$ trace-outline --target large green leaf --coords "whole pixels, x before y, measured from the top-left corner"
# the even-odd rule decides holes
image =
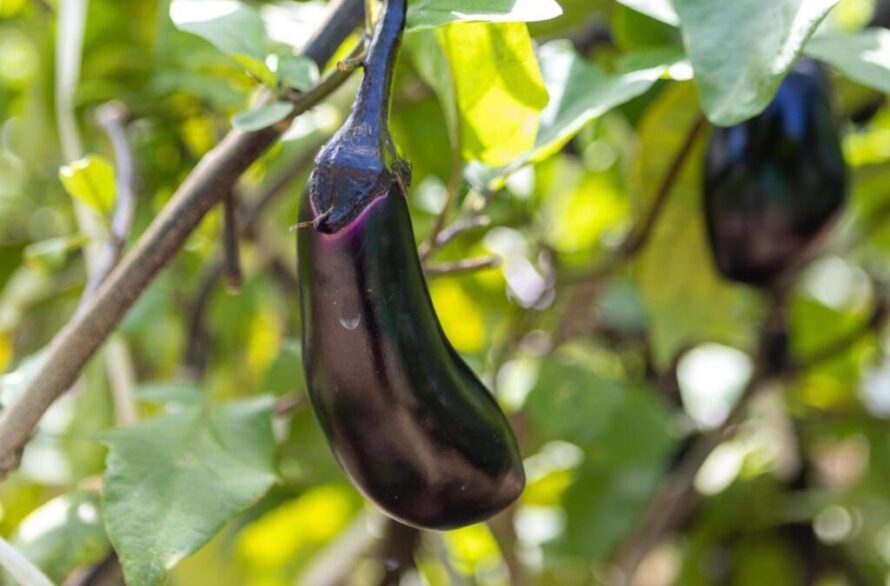
[[[537,134],[540,112],[549,101],[526,25],[519,23],[498,24],[478,23],[457,23],[438,29],[437,36],[448,59],[459,118],[460,143],[464,160],[478,160],[489,165],[503,165],[522,153],[532,148]]]
[[[538,53],[543,76],[550,99],[542,114],[533,152],[530,158],[534,160],[547,156],[560,148],[589,121],[646,92],[665,72],[670,61],[643,69],[610,75],[580,57],[568,41],[554,41],[541,47]]]
[[[162,584],[167,571],[210,540],[228,520],[259,499],[276,481],[273,462],[274,442],[271,427],[272,400],[263,398],[213,407],[205,406],[187,408],[179,413],[150,420],[133,427],[104,434],[102,439],[110,448],[104,480],[104,499],[106,525],[130,585],[151,586]]]
[[[449,137],[454,148],[459,148],[460,144],[459,122],[457,100],[453,78],[447,57],[434,31],[421,31],[406,37],[405,44],[413,59],[419,75],[429,86],[433,88],[440,103],[448,126]]]
[[[619,2],[639,12],[668,24],[676,26],[680,23],[680,19],[671,3],[671,0],[616,0]]]
[[[658,399],[654,390],[605,379],[588,368],[585,361],[554,358],[543,363],[538,382],[528,397],[526,409],[542,439],[569,441],[583,448],[585,456],[574,481],[562,498],[568,519],[565,532],[553,546],[588,559],[607,554],[632,528],[645,507],[662,474],[666,461],[675,443],[668,431],[669,413]]]
[[[74,570],[100,561],[111,549],[100,514],[100,498],[97,493],[81,491],[58,497],[48,502],[31,513],[19,525],[13,543],[20,552],[54,581],[60,583]]]
[[[261,61],[265,59],[267,51],[267,39],[263,21],[258,12],[236,0],[173,0],[170,4],[169,14],[173,22],[179,29],[199,36],[210,42],[220,50],[231,55],[243,55]]]
[[[716,3],[710,0],[671,0],[680,17],[683,37],[694,71],[704,110],[714,124],[725,126],[736,124],[763,111],[772,99],[785,74],[808,38],[838,0],[738,0]]]
[[[518,22],[527,22],[548,20],[562,15],[562,10],[556,0],[415,0],[410,2],[407,18],[407,29],[423,29],[459,21]]]
[[[528,163],[541,161],[558,151],[590,121],[648,91],[658,79],[669,74],[677,64],[686,63],[679,48],[666,47],[629,53],[621,61],[621,72],[609,75],[599,67],[589,63],[577,53],[568,41],[553,41],[542,46],[538,51],[539,61],[549,97],[549,102],[541,114],[540,123],[534,146],[503,167],[489,168],[473,163],[467,169],[468,179],[475,185],[497,188],[508,175]]]
[[[703,140],[698,140],[673,186],[671,195],[636,266],[636,277],[645,302],[656,364],[665,367],[678,351],[689,344],[707,341],[722,341],[737,345],[747,343],[751,325],[749,297],[742,288],[722,279],[715,271],[704,226],[700,175]],[[673,86],[650,108],[641,125],[641,153],[632,177],[634,187],[643,201],[655,193],[698,115],[697,101],[689,83]]]
[[[834,66],[844,75],[857,82],[885,93],[890,93],[890,30],[878,28],[870,28],[854,34],[844,33],[821,34],[812,38],[805,47],[804,51],[807,55],[824,61]]]

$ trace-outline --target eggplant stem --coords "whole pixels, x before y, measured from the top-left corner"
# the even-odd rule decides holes
[[[376,29],[368,47],[364,62],[365,74],[357,93],[353,111],[355,119],[369,123],[373,123],[373,127],[381,130],[386,129],[389,115],[390,94],[395,63],[395,56],[398,51],[404,26],[406,10],[406,0],[386,0]]]

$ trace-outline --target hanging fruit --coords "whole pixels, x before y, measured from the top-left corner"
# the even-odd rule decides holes
[[[349,119],[318,155],[299,213],[298,250],[302,308],[304,368],[311,403],[337,459],[357,487],[389,515],[405,523],[426,528],[451,528],[479,522],[503,509],[516,499],[525,485],[522,462],[512,430],[495,400],[446,339],[434,310],[417,253],[406,198],[410,169],[398,156],[388,128],[392,76],[405,19],[406,0],[387,0],[369,46],[364,76]]]
[[[718,270],[730,280],[768,288],[811,257],[844,203],[847,189],[847,173],[831,104],[827,77],[819,64],[803,59],[789,73],[769,106],[762,114],[733,127],[714,129],[708,146],[704,185],[705,215],[711,247]]]

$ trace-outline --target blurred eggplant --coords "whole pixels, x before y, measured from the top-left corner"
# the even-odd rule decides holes
[[[831,103],[827,77],[819,64],[810,60],[801,60],[781,84],[773,101],[762,114],[733,127],[714,129],[708,147],[704,183],[704,198],[706,221],[711,248],[719,271],[730,280],[769,288],[813,256],[846,199],[847,173]]]
[[[513,432],[495,400],[449,343],[435,314],[416,249],[405,192],[411,176],[408,165],[399,159],[387,127],[392,77],[405,17],[405,0],[387,0],[369,48],[364,75],[350,118],[319,154],[299,211],[298,250],[302,305],[304,366],[310,401],[338,461],[361,492],[397,520],[416,527],[444,529],[482,521],[514,502],[524,487],[524,470]]]
[[[874,9],[873,17],[868,26],[875,27],[890,28],[890,0],[877,0]]]

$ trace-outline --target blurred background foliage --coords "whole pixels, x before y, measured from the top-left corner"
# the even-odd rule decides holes
[[[232,294],[214,272],[221,256],[222,210],[213,211],[119,327],[140,424],[123,418],[103,354],[92,361],[77,386],[50,410],[26,452],[21,469],[0,484],[0,533],[57,583],[90,584],[84,574],[108,564],[113,542],[134,585],[168,583],[261,586],[339,583],[374,584],[395,571],[404,584],[589,584],[615,581],[614,565],[639,539],[648,504],[697,438],[723,424],[758,364],[757,345],[770,303],[765,294],[724,281],[713,269],[701,215],[701,164],[706,136],[699,134],[647,244],[604,278],[584,279],[590,270],[611,256],[648,205],[701,109],[677,28],[611,0],[560,0],[562,16],[528,24],[463,23],[408,33],[397,73],[392,122],[396,143],[414,166],[410,205],[419,242],[430,232],[451,188],[457,195],[456,219],[484,212],[490,223],[463,233],[436,254],[436,263],[496,255],[501,267],[431,279],[430,290],[447,335],[510,413],[526,458],[528,486],[518,505],[493,522],[446,533],[424,533],[410,547],[416,568],[397,566],[396,530],[357,494],[335,464],[303,396],[292,225],[313,152],[345,116],[358,77],[304,117],[243,177],[236,196],[246,205],[276,181],[285,185],[242,241],[243,284]],[[859,332],[887,295],[890,261],[890,110],[880,92],[833,74],[853,182],[849,204],[821,255],[800,274],[786,304],[792,356],[810,356],[840,341],[837,351],[761,389],[693,478],[697,500],[683,519],[647,551],[633,579],[635,584],[890,584],[890,366],[885,353],[889,340],[878,322]],[[126,135],[136,167],[133,243],[193,167],[231,127],[233,115],[250,109],[257,83],[241,63],[171,22],[169,0],[88,1],[80,77],[72,100],[83,152],[72,162],[60,144],[57,58],[61,8],[55,0],[0,0],[0,372],[0,403],[8,402],[40,365],[40,351],[75,310],[86,281],[83,248],[104,235],[84,231],[74,201],[102,225],[114,205],[116,154],[95,117],[99,106],[114,100],[126,106]],[[323,12],[323,2],[254,2],[274,40],[299,45]],[[824,27],[855,32],[871,20],[875,6],[869,0],[841,0]],[[559,86],[572,109],[540,116]],[[619,76],[628,71],[649,71],[639,86]],[[604,88],[588,104],[577,88]],[[479,61],[487,51],[503,60]]]

